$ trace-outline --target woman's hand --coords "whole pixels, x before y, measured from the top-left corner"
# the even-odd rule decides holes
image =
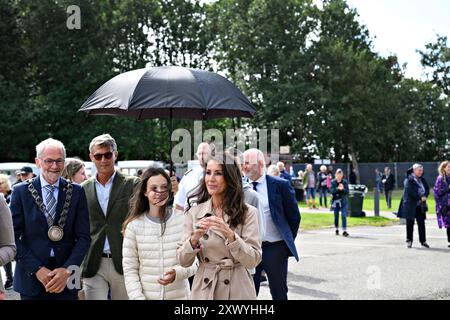
[[[229,242],[231,242],[235,241],[235,234],[233,230],[227,225],[223,219],[215,216],[211,216],[213,217],[206,218],[206,220],[210,229],[219,232],[226,237]]]
[[[0,300],[5,300],[5,293],[0,291]]]
[[[194,229],[195,229],[191,237],[190,241],[192,246],[195,247],[196,247],[200,238],[206,233],[208,229],[208,225],[205,219],[203,219],[199,221],[194,225]]]
[[[165,286],[173,282],[175,282],[174,281],[176,277],[176,271],[173,269],[170,270],[164,273],[163,277],[158,280],[158,283]]]

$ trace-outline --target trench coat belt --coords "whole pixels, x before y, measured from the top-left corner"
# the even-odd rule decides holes
[[[206,269],[210,269],[214,268],[214,273],[212,281],[212,286],[209,295],[208,299],[213,300],[214,298],[214,294],[218,279],[218,273],[223,270],[227,270],[231,271],[236,267],[240,265],[240,263],[239,262],[235,263],[232,259],[222,259],[220,262],[216,263],[210,263],[202,262],[206,265],[205,266]]]

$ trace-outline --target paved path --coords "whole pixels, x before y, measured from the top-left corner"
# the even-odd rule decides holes
[[[334,229],[325,229],[301,232],[295,241],[301,256],[300,263],[290,258],[288,279],[289,291],[289,299],[435,299],[450,299],[450,250],[447,246],[446,232],[437,228],[435,219],[427,219],[427,240],[432,249],[421,248],[417,240],[418,235],[416,229],[414,236],[416,240],[411,249],[406,248],[405,241],[405,225],[398,225],[387,227],[358,227],[349,229],[350,237],[334,236]],[[261,288],[259,299],[271,299],[267,284]]]

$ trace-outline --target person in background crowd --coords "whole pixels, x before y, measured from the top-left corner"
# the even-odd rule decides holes
[[[0,195],[1,193],[4,197],[8,205],[10,202],[10,197],[12,192],[10,182],[8,176],[4,174],[0,174]]]
[[[306,191],[306,197],[308,208],[308,209],[312,209],[312,208],[316,209],[315,194],[316,196],[316,177],[311,164],[306,165],[306,172],[304,173],[303,180],[303,184],[304,188]]]
[[[16,180],[13,184],[12,182],[11,188],[12,188],[17,184],[21,183],[22,182],[21,175],[21,170],[16,170],[15,172],[15,176]]]
[[[201,142],[198,146],[196,155],[199,161],[199,165],[187,171],[186,172],[181,180],[179,185],[179,189],[174,199],[175,206],[177,210],[184,212],[187,207],[187,198],[191,192],[192,192],[198,187],[202,180],[204,175],[204,171],[206,164],[206,160],[213,155],[215,149],[214,145],[206,142]]]
[[[32,168],[28,166],[23,166],[20,171],[21,181],[22,182],[26,181],[35,177],[36,176],[33,172]]]
[[[279,170],[279,176],[284,179],[290,181],[288,182],[292,182],[292,178],[290,174],[286,171],[284,163],[280,161],[280,162],[277,163],[277,166]]]
[[[12,192],[11,189],[10,182],[8,176],[3,174],[0,174],[0,193],[4,198],[7,204],[11,203],[10,202],[10,197]],[[4,264],[4,268],[6,276],[6,281],[3,287],[7,290],[12,288],[13,284],[13,280],[12,263],[8,262]]]
[[[303,181],[304,173],[302,170],[300,170],[296,173],[298,174],[298,178],[302,181]]]
[[[352,165],[351,170],[349,176],[349,184],[354,185],[358,184],[357,183],[357,177],[356,170]]]
[[[267,169],[267,174],[271,176],[273,176],[280,177],[281,179],[279,168],[278,166],[274,165],[270,165]]]
[[[107,300],[110,294],[111,300],[128,300],[123,274],[122,259],[123,236],[121,230],[129,211],[129,201],[135,188],[139,182],[139,178],[124,175],[115,169],[115,162],[118,156],[118,151],[115,139],[108,134],[104,134],[94,138],[89,145],[90,158],[97,170],[97,174],[81,184],[86,193],[90,218],[92,244],[82,266],[83,287],[86,300]]]
[[[333,168],[330,164],[327,169],[327,186],[329,193],[330,191],[331,185],[331,181],[332,181],[334,176],[333,172]]]
[[[49,138],[36,145],[36,164],[40,171],[40,175],[33,179],[22,183],[14,187],[10,205],[13,220],[15,241],[17,247],[16,266],[14,276],[14,290],[20,294],[22,300],[77,300],[77,290],[67,286],[67,282],[71,274],[70,267],[79,266],[86,254],[91,241],[89,234],[89,214],[84,190],[78,184],[73,184],[61,177],[66,155],[65,147],[60,141]]]
[[[324,207],[327,208],[327,194],[328,190],[327,181],[328,176],[327,172],[327,168],[324,164],[320,167],[320,171],[317,175],[317,189],[319,193],[319,201],[320,207]]]
[[[339,212],[341,212],[343,233],[344,238],[349,236],[349,235],[346,229],[347,227],[347,211],[348,203],[349,185],[346,179],[342,178],[344,177],[343,171],[340,169],[336,169],[335,179],[331,181],[330,191],[332,195],[332,203],[331,208],[334,212],[334,224],[336,229],[335,233],[339,236]]]
[[[13,260],[16,253],[16,248],[14,238],[14,233],[12,221],[11,214],[10,210],[6,202],[4,197],[0,193],[0,266],[4,266],[9,263]],[[8,289],[3,287],[3,282],[0,275],[0,300],[5,300],[5,289]]]
[[[143,172],[141,181],[130,202],[131,206],[130,213],[123,225],[124,240],[123,245],[123,266],[126,289],[130,300],[185,300],[189,298],[189,288],[188,277],[194,275],[197,268],[195,264],[188,268],[182,268],[177,260],[177,245],[182,239],[184,216],[176,213],[174,209],[168,202],[177,191],[177,182],[172,184],[169,176],[164,169],[151,167]]]
[[[426,241],[426,231],[425,227],[426,213],[428,211],[427,200],[429,193],[429,187],[427,182],[423,176],[423,165],[415,163],[406,173],[406,176],[404,182],[404,192],[398,210],[398,218],[406,218],[406,227],[407,235],[406,239],[407,247],[411,249],[413,241],[414,221],[417,221],[419,232],[419,240],[422,246],[426,248],[430,248]]]
[[[392,206],[392,194],[395,187],[395,178],[391,171],[389,167],[385,167],[384,172],[384,173],[381,178],[381,182],[382,182],[385,194],[386,202],[390,210]]]
[[[383,190],[382,175],[379,169],[377,167],[375,170],[375,185],[379,192],[382,192]]]
[[[244,152],[244,172],[255,190],[260,197],[264,210],[264,218],[265,230],[262,239],[262,262],[257,266],[254,278],[255,286],[257,294],[259,293],[262,269],[266,272],[272,297],[275,300],[287,300],[288,289],[287,284],[288,262],[289,257],[293,255],[298,262],[298,255],[295,243],[295,239],[299,229],[301,218],[293,187],[288,181],[275,177],[270,176],[265,173],[265,158],[263,153],[257,149],[250,149]]]
[[[178,259],[182,267],[190,267],[198,256],[200,266],[194,277],[191,295],[191,299],[198,300],[256,300],[255,286],[248,270],[256,267],[261,260],[261,242],[259,229],[257,208],[245,204],[241,172],[233,156],[228,153],[218,154],[206,161],[206,168],[204,177],[200,185],[188,199],[188,208],[185,218],[183,240],[178,249]]]
[[[82,160],[81,160],[77,158],[67,158],[65,162],[65,166],[62,173],[62,177],[72,182],[79,184],[80,184],[88,179],[87,178],[85,171],[85,166]]]
[[[436,180],[434,187],[434,195],[436,203],[436,210],[438,225],[439,228],[446,228],[448,244],[449,249],[450,247],[450,161],[443,161],[440,165],[438,170],[439,174]]]

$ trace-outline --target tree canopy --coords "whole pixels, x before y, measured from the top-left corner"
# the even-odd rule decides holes
[[[169,160],[169,128],[167,120],[152,120],[138,121],[122,118],[88,116],[77,111],[87,97],[106,81],[119,73],[148,66],[177,65],[221,72],[243,90],[258,110],[254,119],[223,119],[203,123],[205,129],[214,127],[224,131],[229,127],[280,128],[280,145],[289,145],[299,161],[310,161],[315,156],[342,161],[362,162],[440,160],[450,156],[448,120],[450,81],[450,51],[445,37],[438,35],[435,43],[425,44],[421,51],[422,63],[430,75],[426,80],[407,79],[395,56],[382,57],[372,47],[370,30],[358,22],[358,13],[342,0],[324,0],[319,7],[313,0],[221,0],[205,3],[195,0],[179,0],[107,1],[81,0],[77,2],[81,15],[80,29],[67,29],[68,8],[72,3],[67,0],[0,0],[0,109],[3,116],[0,125],[0,161],[31,161],[34,157],[34,145],[48,137],[54,137],[64,142],[69,154],[87,159],[89,141],[98,134],[109,132],[118,140],[121,159],[140,159]],[[176,120],[174,126],[194,130],[192,121]]]

